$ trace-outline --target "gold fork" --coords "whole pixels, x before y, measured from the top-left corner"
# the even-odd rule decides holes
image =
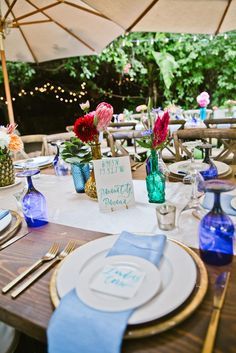
[[[8,292],[8,291],[23,279],[29,274],[39,267],[39,266],[45,262],[50,261],[54,259],[58,253],[59,249],[59,244],[57,243],[53,243],[52,245],[45,255],[43,256],[31,266],[27,269],[24,271],[18,276],[3,288],[2,291],[4,293]]]
[[[40,269],[27,280],[14,291],[12,292],[11,297],[14,299],[26,289],[40,277],[52,267],[55,263],[60,261],[64,259],[67,255],[73,251],[76,245],[76,242],[74,241],[70,241],[66,246],[55,259],[48,264],[47,264],[42,268]]]

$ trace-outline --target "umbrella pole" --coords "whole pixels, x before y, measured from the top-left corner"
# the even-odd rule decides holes
[[[4,49],[3,40],[3,34],[4,33],[0,32],[0,53],[2,65],[2,69],[4,82],[7,105],[9,121],[12,124],[14,124],[14,115],[12,103],[10,88],[8,74],[7,70],[5,53]]]

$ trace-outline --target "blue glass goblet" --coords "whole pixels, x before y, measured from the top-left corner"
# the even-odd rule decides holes
[[[56,154],[53,160],[53,165],[56,177],[57,176],[63,176],[68,175],[69,170],[68,166],[61,157],[60,154],[60,147],[63,143],[63,141],[57,140],[59,141],[49,143],[51,144],[51,145],[56,147]]]
[[[234,229],[234,225],[230,217],[226,214],[224,212],[221,207],[220,198],[221,192],[225,192],[233,190],[235,187],[235,185],[231,183],[219,180],[209,180],[204,183],[205,191],[214,193],[214,204],[212,210],[203,217],[200,223],[199,230],[199,242],[200,254],[203,261],[209,264],[214,265],[225,265],[231,262],[233,257],[233,245]]]
[[[38,191],[34,187],[32,181],[32,176],[36,175],[41,172],[38,170],[28,170],[17,173],[17,177],[27,177],[28,189],[22,200],[22,209],[26,222],[29,227],[39,227],[44,225],[48,223],[47,210],[46,201],[44,196]]]
[[[207,144],[203,144],[198,147],[199,148],[203,150],[205,150],[205,154],[203,162],[209,166],[208,169],[201,171],[200,172],[205,180],[210,180],[218,177],[218,172],[217,168],[214,163],[210,157],[210,151],[213,145],[205,143]]]

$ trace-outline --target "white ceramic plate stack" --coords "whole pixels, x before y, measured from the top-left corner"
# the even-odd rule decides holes
[[[178,161],[180,162],[171,163],[173,164],[169,165],[169,169],[172,174],[180,176],[182,176],[184,175],[180,172],[187,172],[187,167],[189,166],[190,162],[191,161]],[[222,176],[226,174],[230,171],[230,166],[225,163],[217,161],[214,161],[215,166],[217,167],[219,177],[220,176]],[[203,162],[200,160],[195,160],[195,162],[200,164]],[[200,171],[200,168],[199,169]]]
[[[171,241],[167,240],[163,257],[159,266],[160,280],[160,287],[151,299],[147,298],[145,303],[137,308],[130,317],[128,323],[132,325],[143,324],[162,317],[172,312],[185,302],[192,292],[195,286],[197,278],[197,271],[195,263],[191,256],[179,245]],[[91,305],[91,298],[97,302],[104,299],[104,294],[98,293],[89,289],[90,280],[106,257],[106,255],[119,236],[107,236],[88,243],[75,250],[72,254],[68,256],[59,269],[56,280],[57,291],[60,299],[71,290],[76,287],[77,291],[89,294],[87,297]],[[145,282],[145,292],[153,291],[152,284],[156,279],[152,274],[152,282]],[[84,281],[79,281],[84,278],[83,273],[89,273],[88,280]],[[116,305],[116,300],[114,296],[112,299],[112,305]],[[156,277],[158,282],[158,272]]]
[[[38,157],[26,159],[24,160],[15,161],[14,164],[15,169],[24,169],[25,167],[28,168],[41,168],[51,164],[53,162],[54,156],[38,156]]]
[[[1,232],[10,225],[12,218],[12,216],[10,212],[5,216],[5,217],[0,220],[0,232]]]

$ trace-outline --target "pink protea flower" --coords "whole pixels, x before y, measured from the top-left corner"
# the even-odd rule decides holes
[[[7,132],[8,134],[12,134],[15,130],[17,126],[16,124],[11,124],[7,125],[6,129],[7,127]]]
[[[201,108],[205,107],[210,103],[209,94],[206,92],[202,92],[201,94],[197,96],[197,101],[199,105]]]
[[[113,108],[110,104],[103,102],[97,106],[95,113],[95,119],[97,119],[96,125],[97,123],[97,130],[100,131],[106,130],[111,121],[113,114]]]
[[[155,122],[153,130],[153,141],[152,148],[156,148],[163,143],[166,139],[168,132],[168,128],[170,117],[168,111],[165,111],[161,118],[159,115]]]

